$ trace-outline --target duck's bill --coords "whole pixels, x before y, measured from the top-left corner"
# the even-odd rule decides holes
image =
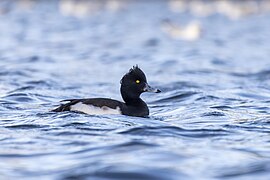
[[[143,90],[145,91],[143,92],[149,92],[160,93],[161,91],[159,89],[153,88],[149,85],[148,86],[147,82]]]

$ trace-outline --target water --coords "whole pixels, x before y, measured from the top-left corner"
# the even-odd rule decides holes
[[[35,4],[22,5],[13,1],[5,1],[1,3],[0,30],[0,115],[0,179],[151,179],[270,179],[270,79],[270,48],[269,13],[257,14],[233,20],[223,15],[215,14],[204,17],[198,17],[188,13],[177,13],[170,10],[165,1],[131,3],[116,11],[102,9],[81,17],[64,16],[59,10],[57,1],[42,1]],[[141,97],[149,104],[151,114],[149,119],[116,115],[96,116],[65,112],[61,113],[48,112],[58,105],[60,100],[71,98],[106,97],[120,100],[119,83],[122,76],[136,63],[146,72],[150,84],[164,91],[158,94],[145,94]],[[200,22],[202,30],[199,38],[193,41],[176,39],[162,29],[164,18],[176,24],[186,24],[195,19]]]

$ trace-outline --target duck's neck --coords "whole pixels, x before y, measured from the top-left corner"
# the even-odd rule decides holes
[[[127,105],[134,106],[142,104],[145,104],[145,102],[140,98],[133,99],[129,98],[124,98],[123,96],[123,99]]]
[[[127,105],[137,105],[143,103],[145,102],[140,98],[140,94],[136,95],[132,95],[134,96],[128,94],[121,90],[121,94],[124,101]]]

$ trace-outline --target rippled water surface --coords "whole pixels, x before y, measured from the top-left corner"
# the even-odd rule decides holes
[[[0,115],[0,179],[16,179],[20,178],[39,179],[198,179],[270,179],[270,25],[269,21],[270,15],[266,13],[249,16],[234,20],[219,14],[203,17],[196,17],[188,12],[178,13],[170,11],[165,1],[151,1],[132,3],[117,11],[101,10],[82,17],[62,15],[57,1],[42,1],[29,7],[6,1],[0,5]],[[143,94],[142,98],[148,103],[151,113],[150,118],[140,118],[117,115],[95,116],[67,112],[55,113],[48,112],[58,105],[60,100],[72,98],[107,97],[122,100],[119,91],[121,77],[136,63],[146,72],[149,84],[161,88],[162,94]],[[167,19],[176,24],[186,24],[195,19],[200,22],[201,32],[200,37],[193,41],[178,40],[161,29]]]

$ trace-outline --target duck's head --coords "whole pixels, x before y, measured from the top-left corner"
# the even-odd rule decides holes
[[[146,92],[152,92],[157,93],[161,92],[159,89],[153,88],[147,83],[147,80],[145,74],[137,65],[132,67],[127,74],[125,74],[121,80],[121,93],[124,100],[126,102],[130,100],[135,100],[140,98],[141,93]]]

